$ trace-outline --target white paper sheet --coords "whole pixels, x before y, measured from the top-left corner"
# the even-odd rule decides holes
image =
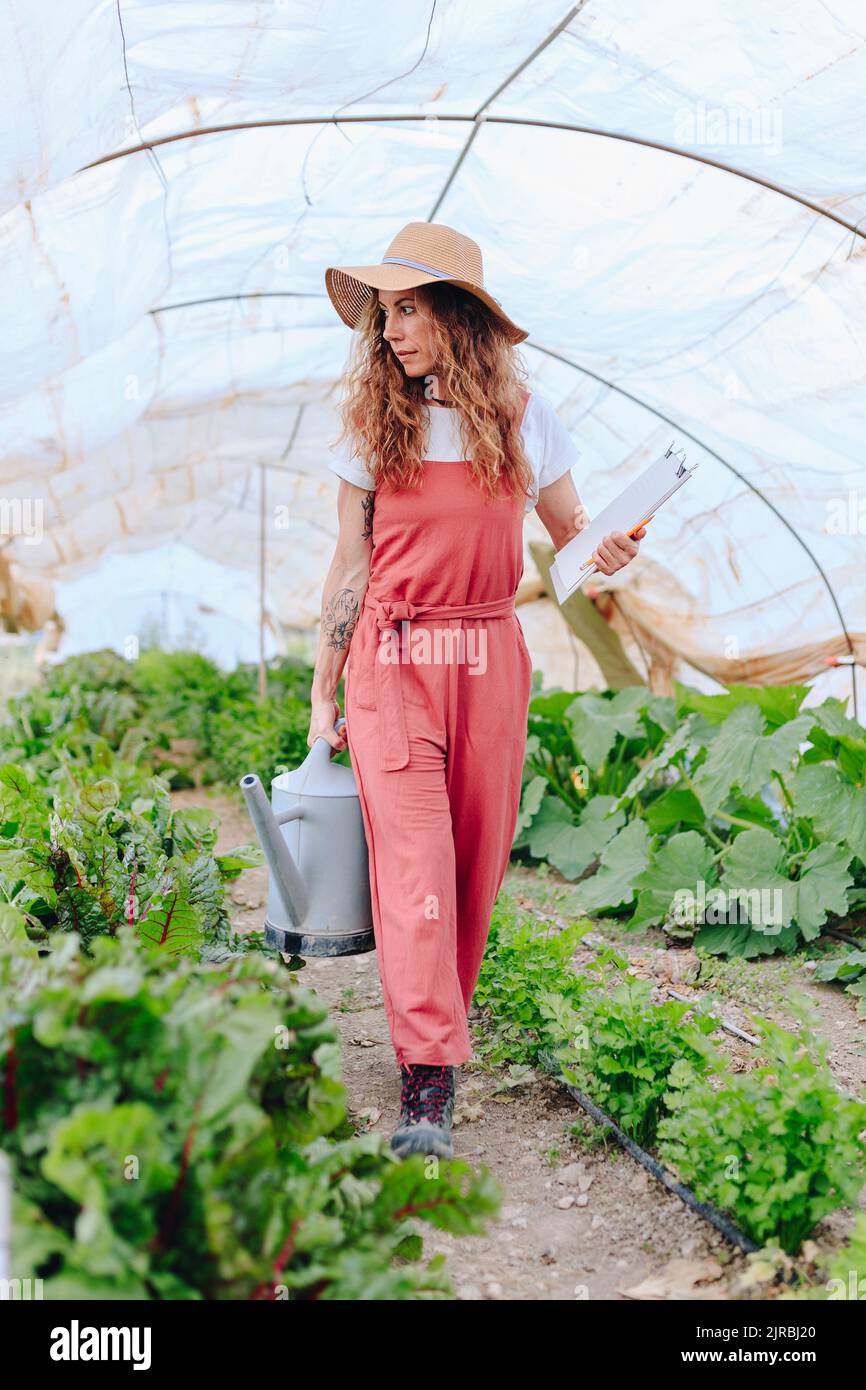
[[[576,536],[557,552],[550,571],[558,601],[560,605],[592,575],[598,571],[591,559],[592,554],[603,539],[613,531],[628,533],[639,529],[670,496],[691,477],[698,465],[686,469],[684,450],[674,452],[672,445],[667,452],[635,479]]]

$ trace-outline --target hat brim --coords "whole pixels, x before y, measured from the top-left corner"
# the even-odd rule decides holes
[[[364,266],[328,267],[325,271],[326,290],[337,312],[344,323],[351,328],[356,328],[361,313],[368,301],[372,290],[385,289],[391,291],[414,288],[419,285],[446,282],[458,286],[481,300],[505,328],[512,344],[522,342],[529,336],[528,332],[518,327],[503,311],[497,300],[473,284],[455,277],[437,276],[408,267],[392,264],[376,264]]]

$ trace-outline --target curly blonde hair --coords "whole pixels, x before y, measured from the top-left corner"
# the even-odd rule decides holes
[[[429,322],[432,349],[440,388],[453,401],[458,417],[463,457],[468,460],[472,476],[491,499],[500,496],[530,495],[534,476],[520,439],[528,372],[498,320],[477,297],[446,281],[415,287],[416,308]],[[343,427],[335,443],[347,438],[378,486],[384,483],[396,488],[421,486],[426,445],[424,378],[408,378],[382,333],[383,319],[376,293],[372,292],[357,323],[339,411]]]

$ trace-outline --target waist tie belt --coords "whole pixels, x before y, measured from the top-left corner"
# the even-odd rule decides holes
[[[382,771],[398,770],[406,766],[409,760],[409,753],[400,675],[402,663],[381,661],[377,643],[375,662],[375,686],[378,716],[379,766]],[[398,627],[401,622],[413,619],[499,618],[509,616],[515,612],[515,595],[482,603],[450,606],[412,603],[407,600],[380,600],[367,593],[363,606],[375,612],[378,631]]]

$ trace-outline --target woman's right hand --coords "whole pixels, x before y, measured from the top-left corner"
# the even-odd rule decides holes
[[[340,708],[337,700],[316,700],[312,702],[310,728],[307,739],[307,747],[312,747],[318,737],[324,737],[337,753],[346,749],[345,722],[338,733],[333,727],[340,715]]]

